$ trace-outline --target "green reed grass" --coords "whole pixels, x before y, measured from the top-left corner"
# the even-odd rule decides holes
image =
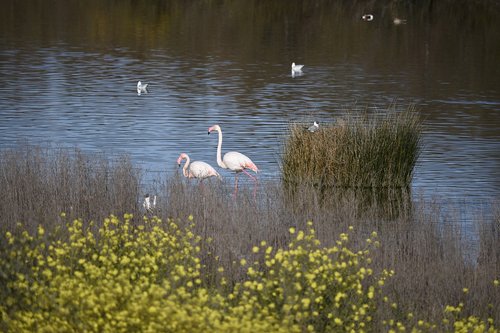
[[[410,186],[412,180],[413,172],[421,150],[421,122],[413,106],[409,106],[406,110],[399,112],[394,107],[390,107],[385,113],[355,115],[351,113],[337,119],[330,124],[321,124],[319,130],[313,133],[306,130],[307,126],[302,123],[290,123],[289,128],[289,134],[284,144],[282,158],[282,177],[285,183],[290,184],[305,183],[329,187],[377,188],[384,187],[405,188]]]

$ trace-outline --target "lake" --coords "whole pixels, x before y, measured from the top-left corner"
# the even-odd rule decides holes
[[[175,162],[181,151],[216,166],[217,135],[207,135],[208,126],[220,124],[224,133],[223,151],[237,150],[249,156],[261,169],[261,178],[278,179],[281,147],[288,124],[296,121],[328,123],[347,112],[384,112],[391,104],[402,110],[413,103],[424,120],[423,149],[414,174],[413,191],[427,197],[478,202],[500,198],[500,37],[499,5],[485,1],[464,6],[428,1],[417,6],[408,1],[370,7],[367,2],[301,1],[70,1],[2,0],[0,18],[0,149],[13,147],[22,142],[80,148],[86,152],[104,152],[112,156],[127,154],[150,175],[169,175],[179,171]],[[305,64],[302,75],[291,76],[291,62]],[[138,80],[148,84],[148,94],[137,95],[136,86]],[[369,13],[374,15],[373,21],[363,21],[360,16]],[[396,17],[407,21],[401,24],[393,24]],[[221,171],[223,177],[233,177],[229,172]]]

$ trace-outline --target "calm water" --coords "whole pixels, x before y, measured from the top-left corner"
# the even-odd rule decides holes
[[[280,1],[176,2],[94,1],[84,2],[0,1],[0,148],[12,147],[21,141],[80,147],[83,151],[129,154],[136,163],[153,174],[178,172],[175,160],[182,151],[194,158],[216,165],[217,135],[206,136],[208,127],[218,122],[224,133],[223,151],[237,150],[251,157],[262,171],[261,177],[278,177],[280,145],[289,121],[330,122],[347,110],[384,110],[394,101],[402,110],[413,102],[425,120],[424,148],[415,172],[413,189],[428,196],[479,201],[500,197],[500,24],[496,18],[500,12],[497,7],[466,9],[395,7],[366,8],[355,2],[347,8],[325,1],[298,1],[288,5]],[[290,71],[291,61],[305,65],[303,75],[292,77]],[[149,84],[149,93],[138,96],[135,89],[138,80]],[[368,11],[375,14],[374,22],[363,22],[359,17]],[[391,22],[395,16],[407,18],[407,24],[396,26]],[[458,20],[459,10],[470,18]]]

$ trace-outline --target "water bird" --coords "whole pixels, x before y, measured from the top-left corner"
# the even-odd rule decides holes
[[[394,25],[406,24],[406,19],[394,18],[393,21]]]
[[[250,158],[243,154],[239,152],[233,151],[228,152],[224,154],[223,158],[221,158],[222,135],[222,131],[219,125],[214,125],[208,128],[208,134],[214,131],[218,132],[217,160],[217,163],[221,168],[228,169],[235,172],[235,196],[237,195],[238,187],[238,173],[243,172],[255,182],[254,197],[255,197],[257,186],[257,179],[245,170],[247,169],[251,170],[258,174],[259,168],[254,164]]]
[[[154,195],[152,203],[149,194],[146,194],[144,198],[143,205],[143,207],[146,211],[151,213],[152,211],[156,206],[156,195]]]
[[[372,14],[365,14],[361,16],[362,20],[367,21],[373,21],[374,17],[374,15]]]
[[[177,159],[177,163],[180,167],[182,161],[185,159],[186,161],[183,167],[183,173],[184,177],[189,178],[196,178],[202,180],[211,177],[215,177],[220,178],[219,174],[212,166],[205,162],[201,161],[195,161],[191,163],[188,154],[182,152]]]
[[[293,62],[292,61],[291,69],[292,73],[301,73],[302,71],[302,67],[303,69],[304,65],[297,65]]]
[[[140,95],[142,94],[140,93],[146,93],[146,94],[148,93],[147,88],[148,84],[142,84],[141,81],[138,81],[137,86],[137,94]]]
[[[308,129],[308,131],[313,133],[314,132],[318,130],[319,129],[319,125],[315,120],[313,124],[314,125],[311,125]]]

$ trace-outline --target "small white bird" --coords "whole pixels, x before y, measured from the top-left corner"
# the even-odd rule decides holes
[[[292,73],[301,73],[302,71],[302,67],[303,69],[304,65],[296,65],[293,61],[291,67]]]
[[[367,21],[373,21],[374,17],[373,14],[365,14],[361,16],[362,20]]]
[[[146,194],[144,198],[143,204],[143,208],[148,212],[152,212],[152,211],[156,206],[156,194],[153,198],[153,202],[151,202],[149,194]]]
[[[311,125],[308,129],[308,131],[313,133],[314,132],[318,130],[319,129],[319,125],[315,120],[313,124],[314,125]]]
[[[393,21],[394,25],[406,24],[406,19],[394,18]]]
[[[148,93],[147,88],[148,84],[142,84],[141,81],[138,81],[137,86],[137,94],[140,95],[142,94],[140,93],[146,93],[146,94]]]

